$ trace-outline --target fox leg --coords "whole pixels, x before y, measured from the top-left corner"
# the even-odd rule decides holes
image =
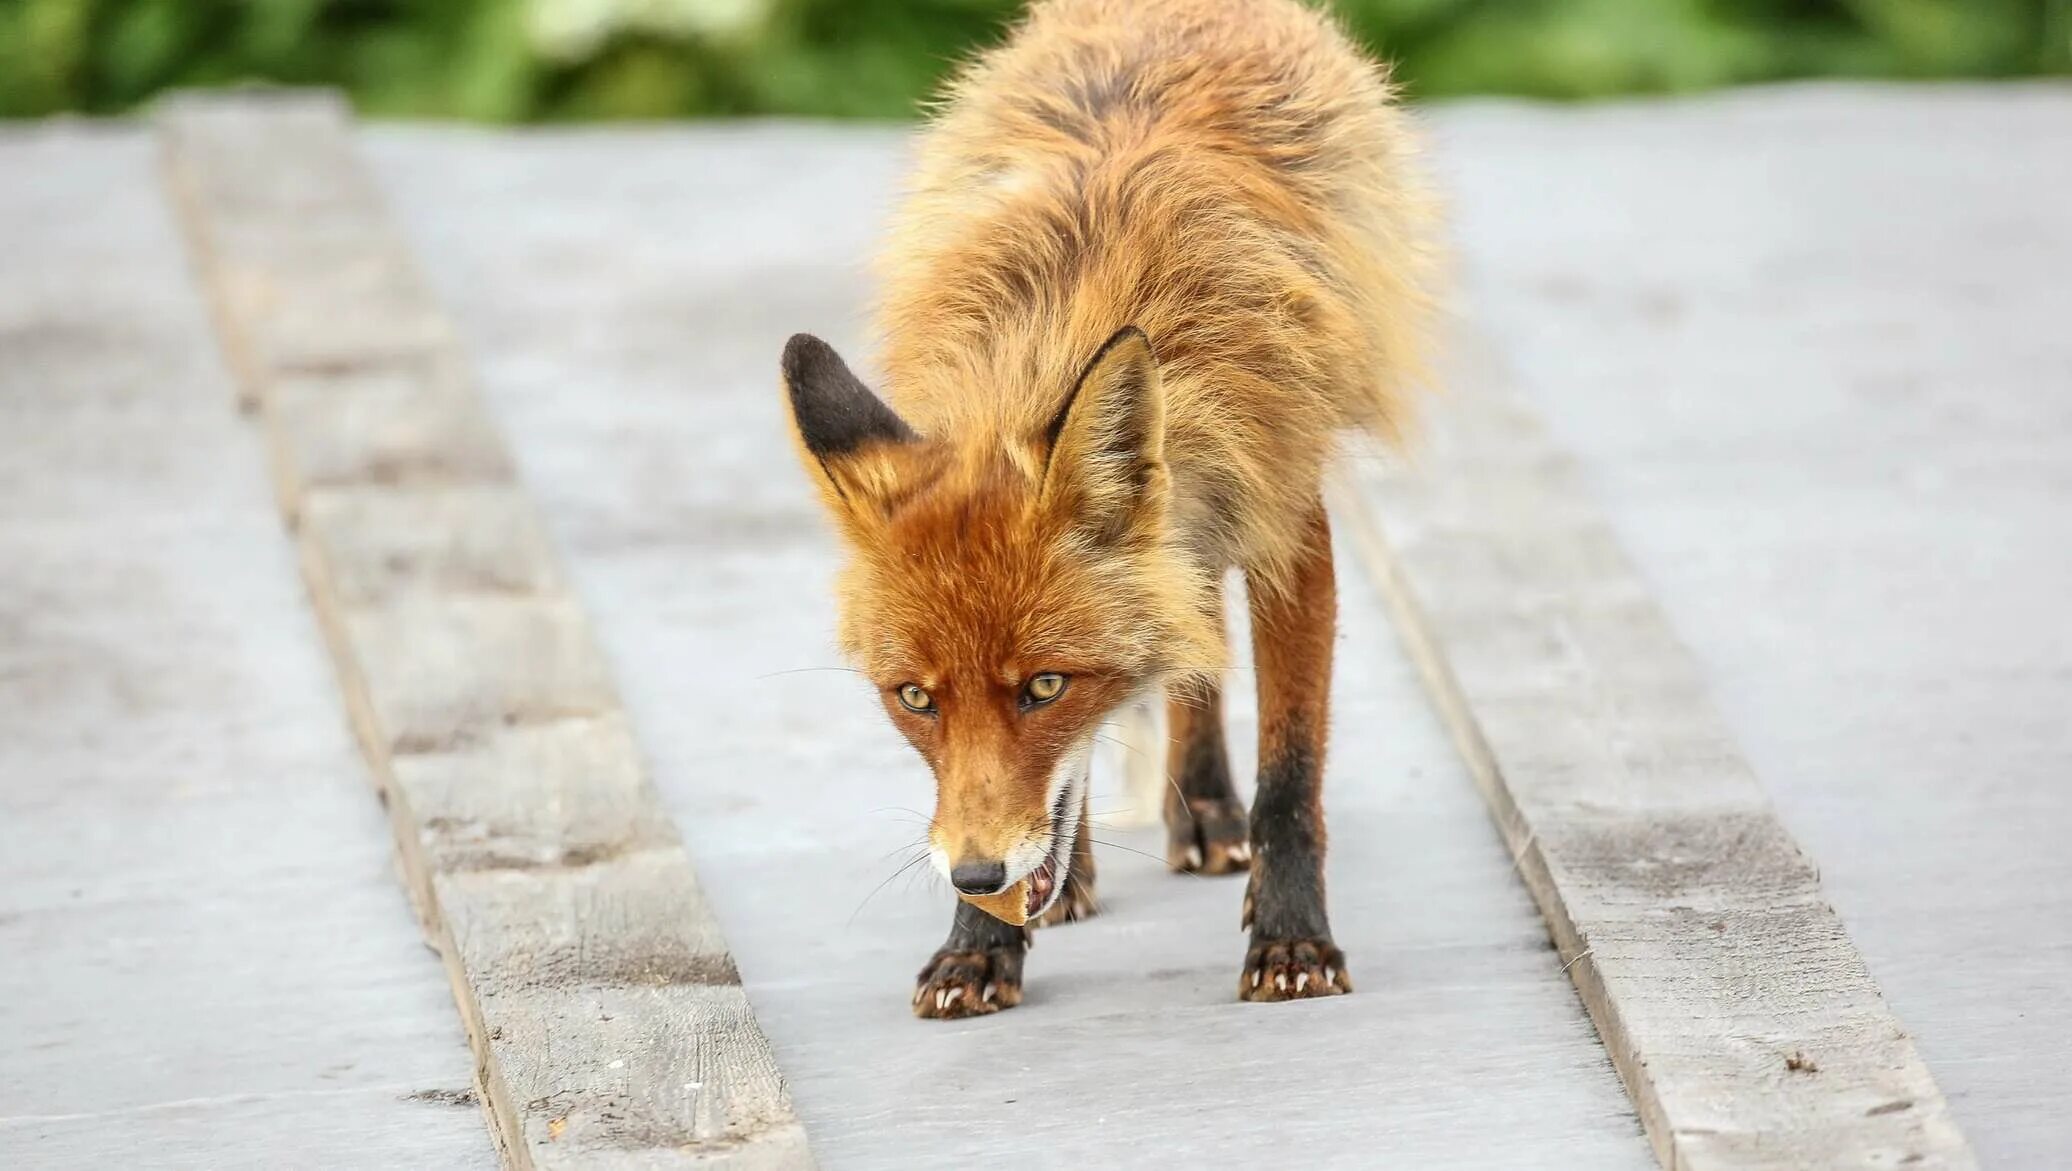
[[[955,1019],[988,1014],[1019,1004],[1021,996],[1022,966],[1029,942],[1025,928],[1006,923],[959,900],[948,938],[919,973],[912,1004],[915,1015],[922,1018]]]
[[[1321,800],[1336,612],[1336,592],[1328,520],[1320,502],[1307,520],[1298,560],[1282,590],[1255,587],[1249,591],[1260,718],[1258,789],[1251,812],[1251,839],[1255,855],[1242,919],[1252,933],[1239,988],[1242,1000],[1267,1001],[1333,995],[1352,990],[1343,955],[1331,940],[1325,904],[1323,865],[1326,839]]]
[[[1090,918],[1099,913],[1095,893],[1096,874],[1088,804],[1091,792],[1082,798],[1079,826],[1064,889],[1051,906],[1033,922],[1034,926],[1048,927]]]
[[[919,973],[912,1006],[917,1017],[951,1019],[987,1014],[1014,1006],[1020,1002],[1022,965],[1029,943],[1028,929],[1005,923],[959,900],[948,939]],[[1027,925],[1030,930],[1093,917],[1099,909],[1095,898],[1095,870],[1087,798],[1082,799],[1078,832],[1063,892],[1049,909]]]
[[[1247,837],[1245,809],[1234,792],[1224,737],[1220,685],[1211,683],[1168,698],[1169,752],[1167,769],[1172,780],[1165,795],[1165,818],[1168,830],[1167,861],[1172,870],[1208,874],[1227,874],[1245,871],[1253,854]]]
[[[1240,873],[1248,867],[1252,849],[1246,835],[1246,813],[1234,790],[1225,742],[1220,684],[1214,682],[1169,692],[1167,699],[1167,747],[1164,816],[1168,831],[1167,862],[1174,871],[1210,874]],[[1219,625],[1224,619],[1224,594],[1219,573],[1210,602]]]

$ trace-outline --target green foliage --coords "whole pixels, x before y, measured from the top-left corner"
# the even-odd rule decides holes
[[[1018,0],[0,0],[0,115],[128,111],[165,88],[256,80],[344,87],[365,113],[503,121],[767,114],[907,118],[958,58],[1000,36],[1020,6]],[[1493,93],[1572,99],[1635,93],[1681,92],[1734,83],[1808,77],[1999,77],[2072,72],[2072,0],[1336,0],[1333,6],[1352,30],[1396,65],[1413,96]]]

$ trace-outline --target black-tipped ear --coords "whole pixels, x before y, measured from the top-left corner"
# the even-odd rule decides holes
[[[1136,326],[1126,326],[1113,335],[1090,360],[1074,389],[1049,427],[1050,450],[1044,478],[1044,497],[1072,510],[1080,523],[1102,540],[1117,540],[1161,502],[1164,479],[1164,397],[1150,338]]]
[[[790,338],[783,353],[782,370],[798,433],[808,451],[823,462],[849,454],[870,441],[881,440],[904,442],[918,438],[911,428],[852,372],[834,349],[816,336],[801,333]]]

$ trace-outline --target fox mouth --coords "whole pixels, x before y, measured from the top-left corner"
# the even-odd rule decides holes
[[[1043,861],[1029,876],[1024,913],[1027,918],[1033,919],[1049,908],[1061,890],[1069,867],[1069,860],[1059,852],[1060,846],[1065,844],[1061,838]]]
[[[1075,775],[1061,790],[1050,812],[1051,845],[1042,862],[1028,874],[1024,911],[1026,918],[1033,919],[1048,909],[1061,894],[1069,873],[1071,855],[1075,846],[1078,823],[1070,815],[1084,779]]]

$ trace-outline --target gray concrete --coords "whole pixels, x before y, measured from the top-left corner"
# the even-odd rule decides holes
[[[1676,106],[1553,111],[1483,106],[1444,111],[1436,151],[1456,195],[1472,306],[1561,440],[1580,455],[1599,500],[1710,678],[1727,722],[1794,833],[1822,868],[1824,886],[1987,1168],[2072,1165],[2072,742],[2072,277],[2072,89],[2055,88],[1777,91]]]
[[[1159,833],[1098,831],[1107,916],[1039,936],[1023,1007],[970,1023],[919,1022],[908,1011],[912,977],[947,928],[951,899],[937,881],[893,877],[932,800],[923,769],[830,648],[832,544],[785,433],[774,365],[786,334],[807,327],[854,344],[863,251],[896,177],[898,138],[884,132],[738,127],[513,135],[381,129],[368,137],[374,160],[463,334],[610,654],[656,780],[676,813],[812,1140],[827,1167],[1130,1167],[1176,1163],[1492,1168],[1644,1168],[1652,1162],[1635,1120],[1504,851],[1374,605],[1347,606],[1330,811],[1334,924],[1359,982],[1356,996],[1275,1006],[1237,1004],[1239,882],[1165,874]],[[1254,712],[1241,677],[1234,690],[1235,753],[1249,755]]]
[[[828,649],[829,542],[782,434],[773,356],[793,328],[856,345],[863,256],[896,176],[898,136],[882,130],[740,126],[544,134],[383,128],[368,137],[374,163],[484,371],[485,388],[556,531],[821,1154],[830,1167],[1273,1160],[1359,1167],[1646,1167],[1634,1120],[1483,814],[1386,630],[1349,575],[1332,811],[1334,908],[1362,990],[1342,1000],[1254,1008],[1229,1002],[1240,949],[1234,884],[1163,875],[1154,834],[1101,832],[1108,917],[1042,937],[1025,1007],[968,1025],[912,1022],[904,992],[948,915],[942,890],[890,875],[930,801],[923,775]],[[1436,111],[1436,159],[1456,196],[1469,304],[1565,443],[1713,682],[1724,713],[1989,1168],[2072,1163],[2071,1011],[2072,623],[2072,374],[2072,98],[2061,87],[1976,90],[1789,90],[1665,105],[1560,110],[1473,104]],[[493,1161],[478,1112],[407,1095],[467,1086],[466,1049],[434,959],[418,942],[291,563],[172,235],[142,132],[13,130],[0,137],[0,1132],[0,1166],[480,1166]]]
[[[388,830],[345,729],[341,706],[269,495],[258,439],[240,422],[161,193],[148,132],[54,127],[0,131],[0,1141],[0,1165],[11,1169],[105,1167],[491,1167],[496,1159],[468,1091],[472,1069],[450,995],[392,871]]]
[[[1481,104],[1436,110],[1436,161],[1457,201],[1467,300],[1569,445],[1715,682],[1728,720],[1773,792],[1988,1166],[2045,1166],[2072,1156],[2064,983],[2072,974],[2067,721],[2072,654],[2052,603],[2072,591],[2067,295],[2072,104],[2061,89],[1786,90],[1667,105],[1551,110]],[[1000,1097],[1060,1120],[1053,1142],[1100,1163],[1101,1090],[1022,1083],[1087,1018],[1129,1071],[1131,1131],[1153,1150],[1181,1139],[1243,1154],[1267,1132],[1194,1072],[1250,1057],[1194,1045],[1182,1070],[1164,1071],[1175,1015],[1252,1024],[1219,1008],[1234,939],[1205,934],[1229,900],[1124,853],[1106,864],[1115,918],[1051,937],[1034,955],[1032,1009],[969,1029],[983,1050],[908,1025],[892,992],[933,941],[939,896],[893,886],[847,917],[909,830],[884,824],[929,802],[916,768],[839,675],[757,673],[834,664],[824,636],[826,545],[785,453],[768,357],[786,331],[809,327],[855,343],[862,257],[897,171],[896,139],[882,132],[738,127],[506,139],[425,131],[377,134],[375,155],[489,372],[490,388],[576,560],[667,788],[711,880],[815,1132],[835,1163],[889,1158],[935,1117],[977,1151],[1031,1119],[976,1112],[963,1098],[1016,1046]],[[1475,948],[1522,905],[1484,867],[1492,848],[1383,633],[1351,616],[1334,814],[1336,903],[1364,977],[1359,998],[1310,1012],[1370,1053],[1358,1101],[1304,1108],[1388,1126],[1395,1151],[1522,1166],[1543,1134],[1479,1117],[1428,1078],[1424,1131],[1391,1112],[1405,1070],[1439,1068],[1400,1035],[1450,1002],[1439,967],[1489,975]],[[1482,1007],[1447,1044],[1493,1059],[1517,1018]],[[900,1054],[889,1086],[858,1050]],[[1274,1044],[1303,1044],[1309,1021],[1272,1025]],[[1539,1148],[1551,1165],[1579,1165],[1559,1143]],[[1620,1126],[1594,1099],[1603,1141]]]

